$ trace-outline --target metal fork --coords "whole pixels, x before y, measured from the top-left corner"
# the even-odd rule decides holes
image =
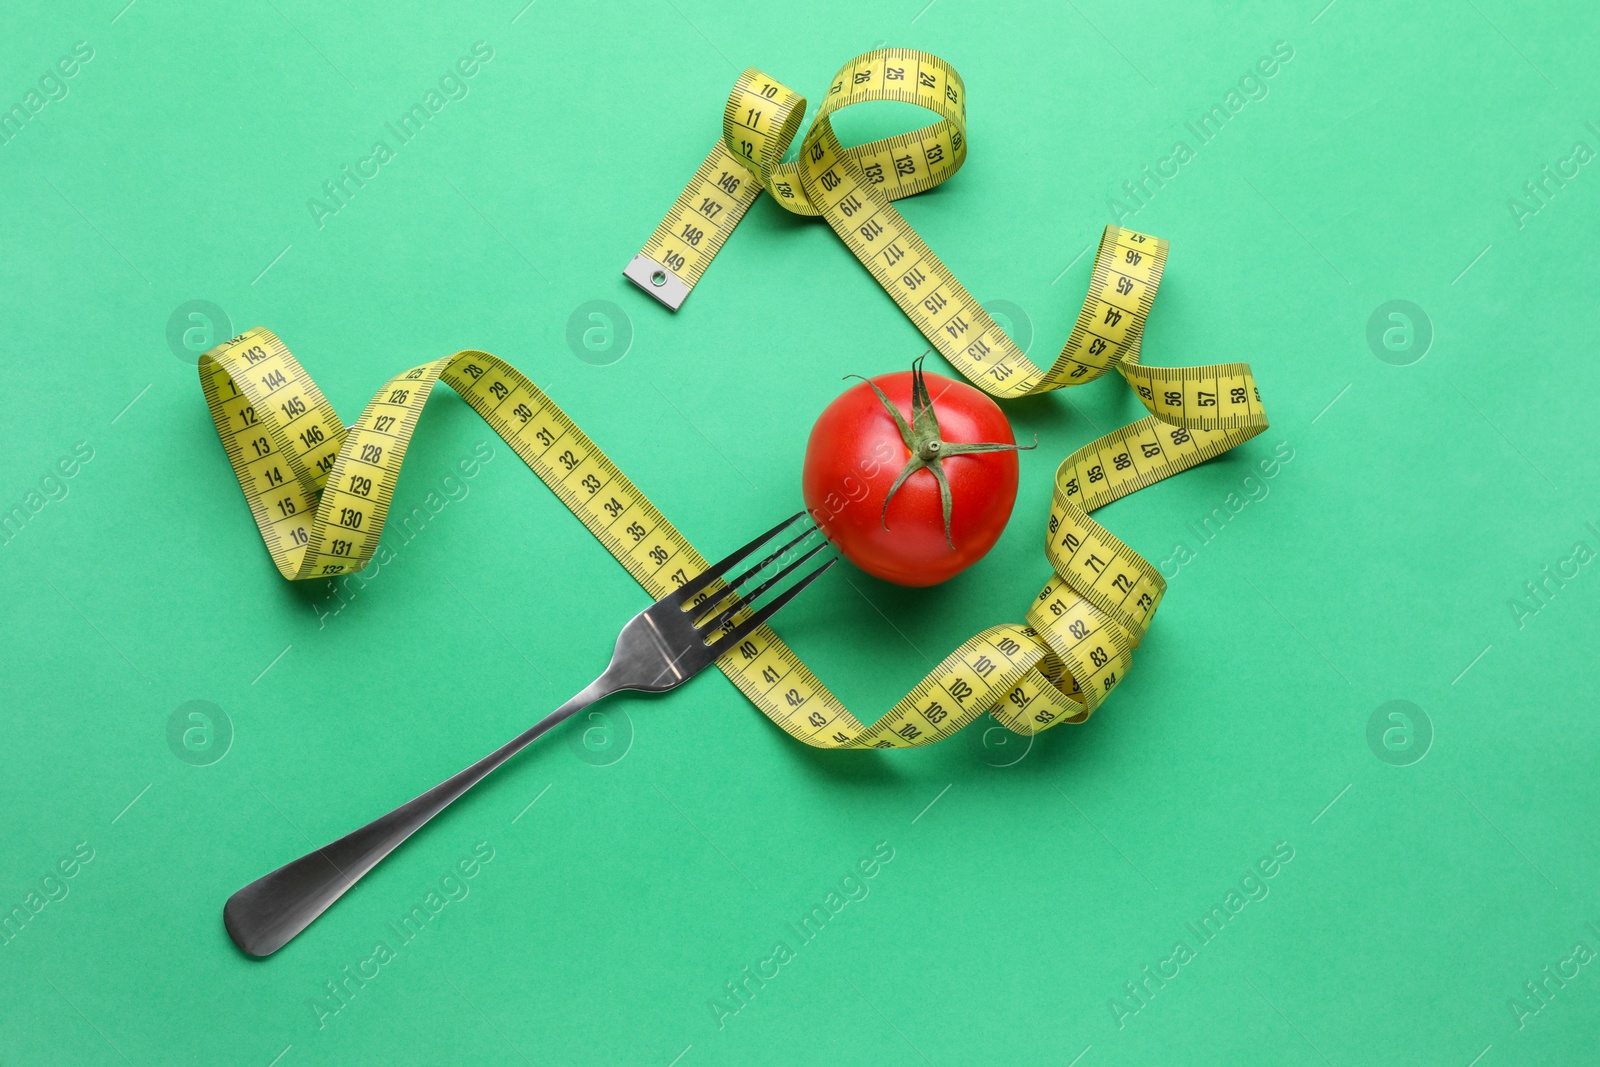
[[[796,524],[807,513],[801,512],[761,535],[635,616],[621,630],[610,665],[596,680],[534,726],[468,768],[371,823],[248,884],[229,898],[222,913],[228,934],[243,952],[259,957],[273,953],[306,928],[354,884],[422,826],[543,733],[592,704],[618,691],[664,692],[682,684],[738,644],[838,560],[828,559],[758,608],[756,602],[828,545],[824,540],[743,594],[738,587],[767,570],[818,532],[809,522],[796,536],[714,591],[711,584]]]

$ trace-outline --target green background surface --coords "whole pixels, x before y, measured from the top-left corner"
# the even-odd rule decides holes
[[[0,149],[0,510],[28,514],[0,548],[0,664],[6,721],[0,907],[32,914],[0,949],[0,1060],[31,1064],[627,1063],[632,1064],[1570,1064],[1595,1062],[1600,1014],[1600,856],[1595,835],[1597,568],[1600,475],[1594,457],[1597,90],[1593,4],[1172,3],[819,2],[800,9],[685,1],[424,4],[114,0],[14,11],[0,43],[0,108],[19,103],[79,40],[94,54]],[[643,593],[462,402],[440,389],[409,454],[396,504],[416,507],[484,440],[495,456],[394,560],[335,616],[325,588],[284,583],[263,551],[169,320],[194,299],[280,333],[347,419],[397,370],[470,346],[508,358],[548,391],[706,554],[719,554],[795,507],[806,432],[845,374],[903,370],[926,344],[827,228],[759,201],[679,315],[667,314],[619,276],[717,135],[724,96],[739,70],[754,64],[815,99],[845,59],[883,43],[923,48],[952,61],[969,87],[971,158],[960,175],[901,209],[978,298],[1021,308],[1047,361],[1077,313],[1112,196],[1173,250],[1144,345],[1149,363],[1250,362],[1274,424],[1262,437],[1098,516],[1154,562],[1190,549],[1125,683],[1091,723],[1003,746],[979,724],[939,746],[891,753],[813,752],[774,728],[719,676],[656,700],[618,698],[588,732],[549,738],[441,818],[281,954],[258,963],[232,948],[219,913],[232,890],[453,773],[588,682]],[[1039,548],[1055,463],[1139,412],[1116,379],[1006,406],[1020,436],[1038,433],[1012,523],[991,556],[943,588],[901,591],[841,566],[778,621],[780,631],[861,718],[874,719],[964,637],[1022,613],[1048,573]],[[494,56],[407,145],[385,130],[480,40]],[[306,202],[382,138],[396,155],[319,229]],[[894,858],[808,943],[791,927],[879,845]],[[391,929],[482,842],[494,856],[409,944]],[[1189,128],[1281,42],[1294,53],[1207,144]],[[223,709],[209,750],[168,743],[169,721],[195,699]],[[612,349],[569,345],[568,317],[595,299],[616,304]],[[724,998],[782,939],[795,955],[743,1005]],[[848,142],[910,127],[890,107],[838,120]],[[396,955],[338,1002],[325,993],[382,940]],[[1194,157],[1137,200],[1123,190],[1182,141]],[[1257,894],[1205,945],[1189,928],[1242,887]],[[1396,298],[1421,307],[1393,332],[1374,348],[1368,319]],[[1206,542],[1195,525],[1233,495],[1255,497]],[[1246,480],[1278,444],[1294,455],[1269,481]],[[1275,848],[1294,857],[1265,881],[1241,881]],[[1193,955],[1158,987],[1154,974],[1181,940]],[[46,482],[77,444],[94,458]],[[76,846],[93,860],[45,884]]]

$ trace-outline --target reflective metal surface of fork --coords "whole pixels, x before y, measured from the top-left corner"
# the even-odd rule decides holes
[[[236,892],[224,906],[224,925],[235,944],[251,956],[268,956],[296,936],[398,846],[477,783],[551,728],[604,697],[619,691],[665,692],[681,684],[731,649],[837,561],[830,557],[762,604],[758,598],[780,585],[827,545],[801,512],[761,535],[632,618],[622,628],[610,663],[597,679],[541,721],[473,765],[362,828],[276,870]],[[787,532],[790,540],[718,588],[722,577]],[[791,552],[806,551],[775,573],[767,573]],[[766,578],[747,592],[739,587],[764,574]]]

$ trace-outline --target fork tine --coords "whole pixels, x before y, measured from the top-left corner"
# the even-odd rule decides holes
[[[762,624],[813,581],[837,562],[839,557],[832,557],[786,591],[775,598],[725,636],[710,645],[710,654],[714,660],[724,654],[751,632]]]
[[[698,593],[710,583],[789,526],[806,515],[806,511],[801,511],[780,523],[708,568],[676,591],[675,596],[680,601]]]
[[[785,543],[759,562],[749,567],[736,577],[727,580],[728,585],[736,587],[775,562],[792,549],[813,535],[820,532],[818,527],[810,525],[798,535]]]
[[[786,567],[749,592],[738,596],[732,604],[710,621],[698,627],[703,637],[721,626],[741,611],[755,603],[762,594],[797,569],[808,560],[828,546],[826,542],[816,546]]]
[[[727,579],[724,588],[700,603],[692,606],[698,618],[714,610],[732,594],[738,594],[738,586],[765,569],[814,534],[820,530],[813,525],[782,545],[756,564],[749,567],[736,577]],[[692,610],[689,606],[684,610]]]

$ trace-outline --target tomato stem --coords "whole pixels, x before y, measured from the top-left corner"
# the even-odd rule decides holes
[[[1020,446],[1015,444],[948,442],[942,441],[936,413],[926,386],[922,365],[926,356],[925,352],[912,363],[912,419],[909,425],[896,407],[874,382],[862,378],[876,393],[881,403],[894,420],[910,456],[886,495],[881,516],[882,526],[887,529],[887,510],[889,502],[911,474],[922,469],[930,470],[939,485],[947,545],[954,550],[951,532],[952,496],[942,461],[949,456],[992,452],[1028,450],[1038,445]]]

